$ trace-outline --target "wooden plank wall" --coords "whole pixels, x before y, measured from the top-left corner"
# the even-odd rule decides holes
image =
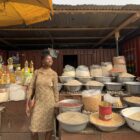
[[[140,52],[140,38],[139,36],[134,38],[133,38],[124,42],[121,48],[121,55],[124,55],[125,56],[128,70],[128,72],[137,75],[135,76],[140,76],[140,56],[139,58]]]
[[[60,76],[63,70],[63,56],[66,55],[77,55],[78,57],[78,65],[85,65],[89,66],[93,64],[100,64],[102,62],[108,61],[112,61],[112,57],[115,56],[115,49],[59,49],[60,53],[57,59],[54,59],[54,63],[53,68]],[[41,50],[32,50],[24,51],[24,50],[19,52],[20,54],[20,58],[22,66],[24,65],[25,60],[29,60],[27,61],[33,60],[35,64],[35,68],[39,68],[41,65]],[[10,51],[9,54],[10,57],[13,53],[17,53],[14,51]]]

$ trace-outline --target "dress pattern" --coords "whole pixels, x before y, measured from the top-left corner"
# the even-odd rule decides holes
[[[59,100],[58,85],[58,77],[56,72],[54,72],[51,68],[45,69],[41,68],[38,70],[36,70],[33,77],[27,92],[27,98],[30,99],[32,94],[33,94],[33,90],[35,87],[35,103],[34,107],[32,111],[31,119],[30,130],[33,132],[44,132],[51,131],[53,130],[54,122],[54,107],[55,103]]]

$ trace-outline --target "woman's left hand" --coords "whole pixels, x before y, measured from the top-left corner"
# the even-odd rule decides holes
[[[54,111],[56,117],[59,113],[59,103],[56,103],[55,106]]]

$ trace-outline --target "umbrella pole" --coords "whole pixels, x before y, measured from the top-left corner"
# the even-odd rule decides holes
[[[119,55],[119,51],[118,40],[116,40],[116,53],[118,57]]]
[[[115,32],[115,36],[116,46],[116,55],[119,56],[119,39],[120,35],[119,32]]]

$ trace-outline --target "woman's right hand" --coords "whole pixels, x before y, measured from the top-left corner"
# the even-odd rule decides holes
[[[30,117],[30,112],[29,101],[27,99],[26,106],[26,113],[27,117]]]
[[[26,106],[26,113],[27,117],[30,117],[30,110],[29,106]]]

